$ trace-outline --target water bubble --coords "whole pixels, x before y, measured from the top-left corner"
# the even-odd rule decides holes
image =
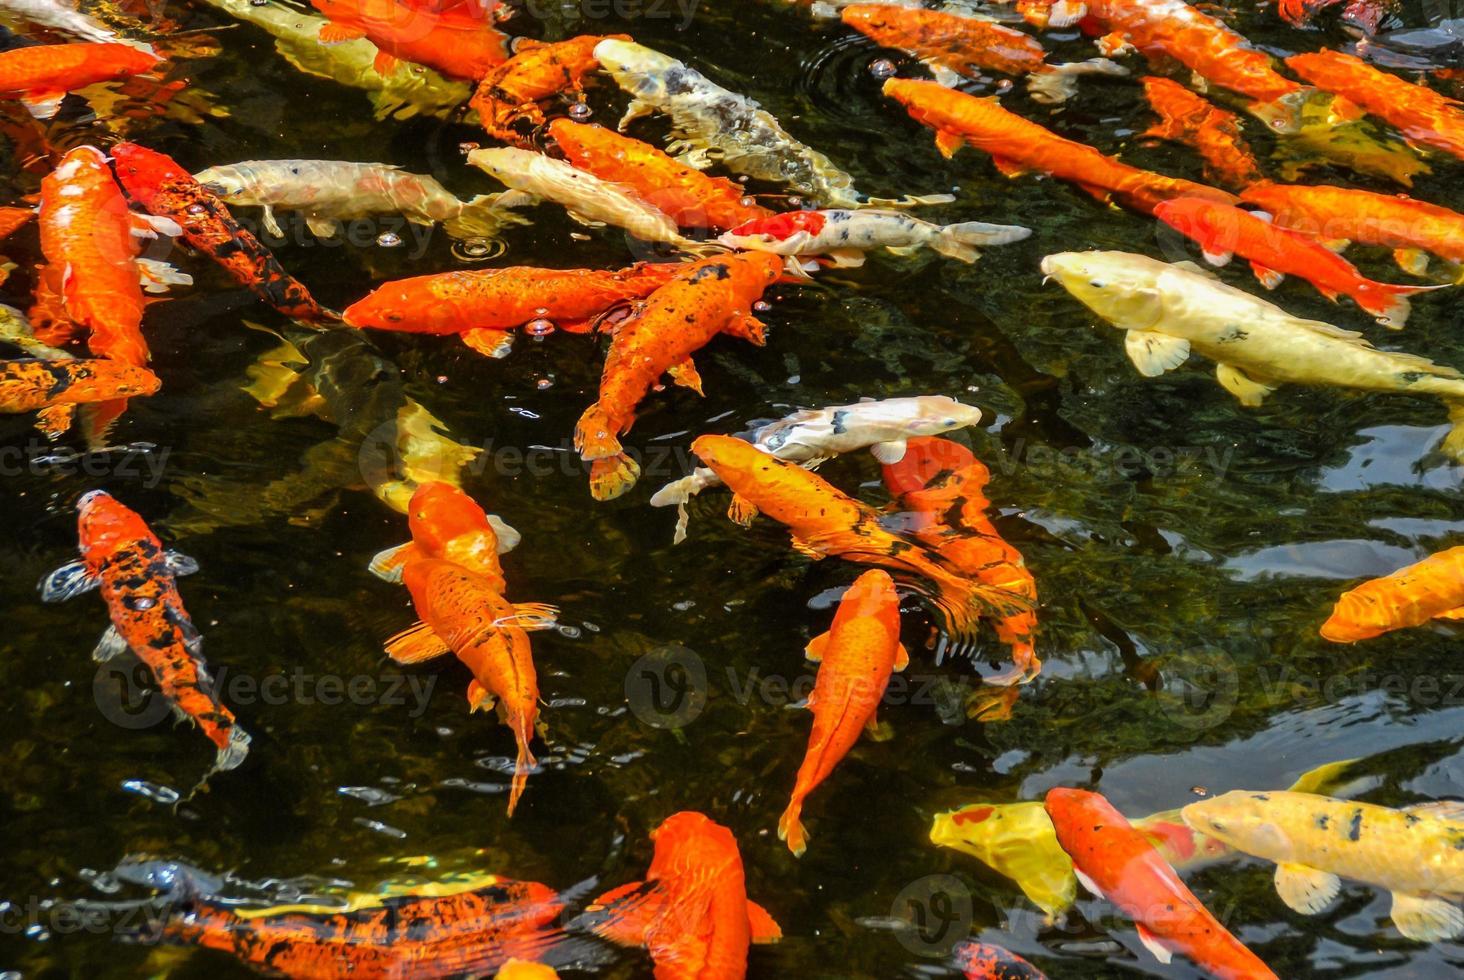
[[[537,389],[543,391],[553,387],[554,381],[552,377],[546,377],[537,378],[535,384]]]
[[[461,142],[459,146],[460,151],[465,154],[469,153],[480,148],[480,144],[475,142]]]
[[[200,203],[194,203],[187,206],[186,211],[187,213],[195,215],[202,214],[207,211],[207,207]]]
[[[752,310],[756,312],[767,312],[772,309],[772,305],[767,301],[759,299],[752,304]]]
[[[133,598],[130,604],[131,608],[135,610],[142,611],[153,608],[156,604],[156,600],[150,597],[144,596],[138,596]]]
[[[527,335],[536,339],[541,339],[556,331],[555,323],[547,319],[541,317],[528,322],[523,329]]]
[[[503,252],[506,247],[504,243],[482,238],[469,238],[453,243],[452,250],[454,256],[464,261],[484,261],[495,257]]]
[[[402,244],[402,237],[393,231],[385,231],[377,237],[376,242],[379,246],[387,248],[396,247]]]
[[[996,83],[995,87],[998,92],[1005,92],[1010,91],[1013,87],[1013,82],[1009,79],[1001,79]]]
[[[583,102],[577,102],[569,107],[567,111],[571,119],[578,121],[582,121],[590,118],[593,114],[593,109],[587,104]]]
[[[798,209],[803,207],[804,201],[802,197],[797,195],[791,195],[787,200],[788,207],[791,209]]]
[[[566,638],[573,639],[579,638],[582,634],[580,629],[570,625],[557,625],[555,628],[558,633]]]
[[[891,59],[880,58],[870,63],[868,70],[871,75],[877,79],[886,79],[895,75],[897,71],[897,67]]]
[[[756,200],[751,196],[745,196],[739,199],[739,204],[743,207],[752,207],[756,206]]]
[[[260,7],[268,5],[269,0],[250,0],[250,4],[253,6]]]

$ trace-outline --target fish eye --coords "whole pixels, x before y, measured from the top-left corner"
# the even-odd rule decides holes
[[[1093,279],[1089,281],[1089,285],[1094,288],[1101,289],[1106,288],[1106,284],[1104,281],[1097,279]]]

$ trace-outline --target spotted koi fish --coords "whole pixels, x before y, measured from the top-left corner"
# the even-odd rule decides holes
[[[782,259],[772,254],[751,252],[704,259],[681,268],[670,282],[650,294],[641,310],[617,329],[603,368],[597,401],[585,411],[574,429],[574,447],[584,460],[591,461],[591,494],[598,500],[614,499],[628,490],[639,477],[639,466],[623,452],[618,438],[634,424],[636,407],[665,374],[676,384],[701,394],[701,379],[690,357],[722,332],[758,345],[764,344],[765,325],[752,314],[752,306],[782,272]]]
[[[411,539],[408,543],[382,551],[371,561],[370,572],[387,581],[400,582],[403,568],[412,561],[434,558],[450,561],[486,578],[500,595],[506,590],[506,584],[498,556],[515,548],[522,537],[498,516],[487,514],[467,493],[450,483],[430,481],[421,484],[412,494],[407,509]]]
[[[56,438],[70,428],[76,405],[153,394],[160,388],[160,379],[146,368],[103,359],[21,359],[0,361],[0,413],[39,412],[37,428],[50,438]]]
[[[284,315],[310,323],[334,320],[334,315],[317,305],[305,286],[288,274],[271,252],[233,218],[226,205],[168,156],[127,141],[111,148],[116,177],[128,196],[153,215],[175,222],[184,240],[220,265],[237,281]]]
[[[434,69],[447,77],[477,82],[507,59],[506,38],[488,19],[463,9],[430,10],[397,0],[311,0],[311,5],[330,21],[319,30],[319,42],[329,45],[366,37],[379,49],[372,67],[382,76],[395,72],[402,60]]]
[[[1375,637],[1391,631],[1421,625],[1433,619],[1464,620],[1464,546],[1458,546],[1432,555],[1386,576],[1370,580],[1344,593],[1338,600],[1330,616],[1319,631],[1323,637],[1334,642],[1355,642]]]
[[[522,120],[537,128],[547,121],[539,102],[568,93],[582,97],[584,77],[600,67],[593,54],[595,46],[608,36],[584,35],[559,42],[545,43],[521,38],[513,56],[486,75],[478,85],[470,101],[490,135],[507,143],[521,143],[525,137],[515,126]],[[627,35],[612,35],[613,39],[630,41]]]
[[[899,255],[909,255],[926,246],[940,255],[970,263],[981,257],[979,246],[1008,244],[1028,238],[1032,231],[1027,227],[971,221],[941,226],[892,209],[864,208],[852,210],[800,210],[747,221],[719,237],[717,241],[732,248],[766,251],[785,256],[820,256],[843,268],[863,265],[865,251],[880,247]]]
[[[343,311],[344,322],[354,327],[443,335],[457,334],[470,348],[491,357],[504,357],[512,347],[513,329],[535,320],[548,320],[558,328],[574,333],[591,332],[597,319],[615,307],[645,298],[683,269],[676,263],[640,263],[619,270],[555,269],[515,267],[453,271],[388,282]]]
[[[971,941],[967,941],[959,944],[953,951],[957,966],[962,970],[967,980],[1046,980],[1045,974],[1022,958],[999,946]]]
[[[1260,166],[1242,135],[1240,121],[1235,115],[1216,106],[1172,80],[1149,76],[1141,79],[1146,97],[1161,120],[1145,132],[1146,136],[1173,141],[1192,147],[1203,159],[1207,176],[1228,187],[1240,190],[1263,179]]]
[[[1232,195],[1212,187],[1131,167],[1088,146],[1061,137],[1036,124],[1003,109],[994,99],[983,99],[946,88],[934,82],[891,78],[884,83],[883,92],[905,106],[912,118],[936,130],[936,146],[947,159],[967,144],[991,155],[997,169],[1010,178],[1035,170],[1073,183],[1102,202],[1113,199],[1148,214],[1159,201],[1178,196],[1191,196],[1228,203],[1236,201]]]
[[[185,612],[175,579],[198,570],[193,559],[165,549],[140,516],[101,490],[83,495],[78,504],[81,559],[58,568],[41,582],[41,598],[48,603],[62,601],[99,588],[108,608],[112,623],[92,653],[95,661],[103,663],[129,650],[149,668],[161,692],[181,719],[191,720],[218,749],[214,772],[235,769],[247,755],[250,739],[214,691],[201,651],[202,638]]]
[[[72,43],[15,47],[0,52],[0,98],[19,99],[36,118],[49,118],[55,115],[61,101],[66,94],[101,82],[112,81],[151,70],[164,60],[148,48],[113,42],[78,42]]]
[[[588,909],[598,919],[592,927],[596,934],[620,945],[645,947],[654,961],[654,980],[744,980],[750,943],[777,943],[783,934],[770,913],[747,897],[743,863],[733,832],[698,812],[684,811],[670,815],[651,834],[655,852],[645,881],[633,882],[601,895]]]

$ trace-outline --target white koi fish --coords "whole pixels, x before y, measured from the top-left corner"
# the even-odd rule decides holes
[[[973,221],[942,226],[893,210],[871,208],[855,210],[814,210],[789,212],[749,221],[721,235],[717,240],[731,248],[758,250],[786,256],[829,256],[836,266],[849,267],[862,265],[865,251],[882,246],[895,254],[908,255],[923,247],[964,262],[974,262],[980,255],[977,245],[999,245],[1019,241],[1031,235],[1030,228]]]

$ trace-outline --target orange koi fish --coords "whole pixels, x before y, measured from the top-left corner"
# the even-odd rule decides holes
[[[1420,625],[1432,619],[1464,619],[1464,545],[1442,551],[1383,577],[1367,581],[1342,594],[1319,633],[1329,641],[1349,643],[1371,638],[1391,631]]]
[[[782,938],[781,929],[768,912],[747,897],[742,859],[733,832],[698,812],[685,811],[672,814],[651,833],[655,852],[645,881],[629,883],[600,896],[588,911],[605,915],[591,927],[596,934],[619,945],[647,947],[654,964],[654,980],[744,980],[750,943],[775,943]]]
[[[1074,64],[1048,65],[1042,44],[1030,35],[980,18],[943,11],[876,3],[862,3],[842,8],[841,20],[883,46],[904,50],[923,60],[942,84],[952,84],[958,77],[977,78],[984,70],[1025,77],[1034,100],[1045,103],[1061,103],[1076,93],[1076,76],[1081,74],[1128,75],[1127,69],[1102,58]]]
[[[686,267],[673,263],[639,263],[619,270],[557,269],[526,267],[454,271],[387,282],[342,313],[344,323],[354,327],[440,335],[456,334],[471,348],[490,357],[505,357],[512,345],[512,329],[537,320],[546,320],[571,333],[589,333],[598,317],[617,306],[645,298]]]
[[[971,941],[959,943],[953,951],[957,966],[962,970],[967,980],[1046,980],[1046,975],[1022,958],[999,946]]]
[[[1239,119],[1233,114],[1218,107],[1169,79],[1148,76],[1141,79],[1147,99],[1161,121],[1145,132],[1145,136],[1173,141],[1192,147],[1204,160],[1207,176],[1229,187],[1240,189],[1263,179],[1259,165],[1243,136]]]
[[[0,207],[0,240],[6,239],[28,223],[36,217],[36,211],[30,208],[12,207]]]
[[[224,268],[231,277],[281,313],[310,323],[332,320],[335,316],[318,306],[305,286],[288,274],[271,252],[233,218],[226,205],[168,156],[128,141],[112,147],[116,177],[128,196],[153,215],[176,223],[184,240]]]
[[[172,906],[157,938],[174,945],[195,945],[222,951],[265,974],[313,980],[396,980],[494,975],[507,978],[506,965],[517,957],[520,963],[546,956],[564,937],[554,924],[565,905],[553,889],[541,884],[479,874],[462,882],[432,884],[424,893],[353,894],[347,910],[337,911],[329,906],[295,905],[255,909],[205,897],[189,897]],[[518,973],[525,978],[553,976],[549,974]]]
[[[1178,196],[1194,196],[1229,203],[1236,199],[1224,191],[1178,178],[1173,178],[1132,167],[1085,145],[1061,137],[1002,108],[995,99],[983,99],[927,81],[891,78],[884,83],[883,92],[903,104],[914,119],[936,130],[936,146],[947,159],[965,144],[990,154],[997,169],[1011,178],[1033,170],[1072,182],[1102,202],[1115,199],[1147,214],[1159,201]]]
[[[1009,671],[986,678],[987,683],[1002,685],[1028,682],[1039,674],[1042,665],[1035,650],[1037,588],[1020,552],[1003,539],[986,514],[990,504],[983,491],[990,478],[989,470],[967,448],[947,439],[924,437],[908,440],[906,455],[898,462],[883,465],[884,481],[897,500],[894,506],[917,519],[910,533],[933,550],[945,564],[988,586],[1023,598],[1029,606],[994,620],[998,639],[1011,648],[1013,665]]]
[[[1295,55],[1285,60],[1293,71],[1317,87],[1340,96],[1389,123],[1409,141],[1464,158],[1464,112],[1458,102],[1441,95],[1426,86],[1415,84],[1375,68],[1358,58],[1338,51],[1326,50]]]
[[[1349,188],[1279,184],[1267,182],[1248,187],[1241,195],[1242,201],[1260,208],[1273,216],[1274,223],[1312,236],[1330,244],[1365,243],[1393,248],[1395,261],[1404,271],[1421,276],[1427,269],[1429,252],[1452,263],[1464,263],[1464,214],[1398,194],[1384,194]]]
[[[40,582],[42,601],[57,603],[100,587],[112,622],[93,652],[93,660],[105,662],[129,649],[149,668],[161,692],[181,718],[193,721],[218,750],[214,771],[232,770],[246,758],[250,739],[216,695],[201,652],[202,638],[185,611],[176,584],[176,577],[197,571],[197,562],[176,552],[166,551],[141,517],[103,491],[91,491],[78,501],[81,560],[61,566]]]
[[[832,774],[834,768],[857,742],[862,729],[877,730],[876,713],[892,672],[904,670],[910,659],[900,640],[899,601],[892,578],[882,570],[872,569],[863,573],[843,595],[830,630],[811,639],[804,652],[808,660],[820,664],[813,690],[806,703],[815,716],[804,760],[799,769],[790,802],[778,823],[778,834],[795,856],[801,856],[807,849],[807,836],[800,817],[807,796]]]
[[[76,405],[153,394],[160,388],[160,380],[148,369],[106,359],[28,359],[0,361],[0,413],[18,413],[38,411],[37,428],[49,437],[55,438],[70,428]]]
[[[19,47],[0,52],[0,98],[19,99],[36,118],[51,118],[66,94],[102,82],[116,80],[149,70],[164,61],[150,49],[114,42],[76,42],[70,43]]]
[[[372,67],[380,75],[392,74],[402,60],[431,68],[448,77],[477,82],[507,59],[506,37],[486,19],[461,6],[437,10],[392,0],[310,0],[313,7],[331,21],[320,29],[319,39],[322,44],[334,44],[365,37],[379,49]]]
[[[1045,806],[1061,846],[1072,859],[1077,877],[1089,891],[1109,901],[1136,923],[1141,941],[1162,963],[1169,963],[1173,952],[1182,953],[1220,980],[1275,980],[1275,974],[1221,924],[1190,891],[1148,841],[1104,797],[1094,792],[1055,787],[1046,795]]]
[[[447,560],[432,558],[408,562],[401,572],[421,621],[388,640],[386,651],[397,664],[418,664],[451,652],[475,675],[466,692],[471,711],[488,710],[497,702],[499,718],[512,730],[519,748],[507,806],[510,817],[525,788],[529,772],[537,763],[529,748],[538,714],[538,687],[527,631],[553,627],[556,610],[551,605],[510,603],[499,593],[495,580]]]
[[[465,492],[452,484],[430,480],[417,487],[408,504],[408,518],[412,541],[384,550],[372,560],[369,571],[386,581],[401,582],[401,571],[409,562],[431,558],[450,561],[486,578],[500,595],[507,589],[499,556],[513,549],[520,541],[520,533],[495,516],[489,515]]]
[[[1004,589],[994,588],[956,573],[925,546],[884,528],[872,507],[842,493],[818,475],[795,464],[777,458],[735,437],[703,434],[692,443],[692,450],[734,493],[744,512],[761,512],[789,528],[794,549],[815,560],[830,555],[888,570],[901,576],[936,605],[946,619],[950,631],[963,639],[974,636],[980,613],[986,610],[997,616],[1015,615],[1027,607],[1026,600]]]
[[[546,964],[516,959],[510,959],[504,963],[494,976],[498,980],[559,980],[559,973],[552,967]]]
[[[653,207],[671,217],[682,228],[724,229],[773,214],[770,210],[750,203],[742,186],[725,178],[711,177],[676,160],[656,147],[606,128],[578,123],[567,119],[557,119],[550,124],[549,133],[573,166],[604,179],[628,185]]]
[[[1239,208],[1191,198],[1180,198],[1163,202],[1154,209],[1154,216],[1201,245],[1205,259],[1213,265],[1225,265],[1235,254],[1247,259],[1258,280],[1269,289],[1275,288],[1288,273],[1308,281],[1330,300],[1336,301],[1338,295],[1347,295],[1384,325],[1396,329],[1404,326],[1410,311],[1408,296],[1444,287],[1434,286],[1406,286],[1381,283],[1365,278],[1352,264],[1313,238],[1277,225]]]
[[[486,130],[496,138],[511,143],[521,143],[524,136],[513,127],[523,119],[536,128],[545,124],[545,115],[539,106],[540,102],[568,92],[582,98],[584,77],[600,67],[593,55],[594,46],[608,37],[629,42],[627,35],[596,36],[585,35],[554,43],[545,43],[521,38],[514,55],[487,74],[478,85],[470,101]]]
[[[768,253],[744,252],[704,259],[681,267],[673,279],[650,295],[638,313],[617,328],[602,373],[598,400],[583,413],[574,432],[574,447],[584,460],[591,461],[591,494],[598,500],[614,499],[628,490],[639,478],[639,466],[623,452],[618,437],[628,431],[635,421],[635,407],[666,374],[673,382],[701,394],[701,380],[690,357],[721,332],[762,346],[766,328],[752,313],[752,305],[781,273],[783,258]]]

